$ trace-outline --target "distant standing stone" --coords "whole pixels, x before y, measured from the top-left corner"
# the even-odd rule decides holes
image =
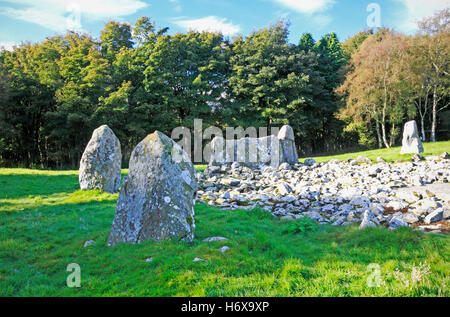
[[[195,169],[187,155],[180,146],[161,132],[157,131],[138,144],[132,153],[129,166],[129,175],[125,180],[120,192],[108,245],[112,246],[121,243],[141,243],[148,240],[158,241],[166,239],[173,239],[191,242],[194,238],[194,206],[195,202],[194,198],[197,188],[197,184],[195,176]]]
[[[107,125],[103,125],[94,131],[92,136],[83,154],[80,162],[79,177],[80,189],[87,190],[97,189],[111,193],[116,193],[119,189],[121,177],[121,160],[122,158],[120,142],[111,129]]]
[[[406,123],[404,129],[402,145],[401,154],[418,154],[424,152],[423,146],[419,136],[416,121],[411,121]]]
[[[279,132],[278,137],[280,141],[282,147],[283,157],[283,161],[292,165],[298,163],[298,155],[296,147],[295,142],[294,132],[292,127],[288,125],[284,125]]]

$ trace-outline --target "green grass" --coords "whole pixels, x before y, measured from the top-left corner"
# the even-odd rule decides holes
[[[117,196],[96,191],[86,192],[78,191],[77,172],[34,171],[21,169],[0,169],[0,296],[445,296],[449,296],[449,237],[442,235],[428,235],[409,229],[404,229],[394,232],[373,228],[360,232],[356,226],[337,228],[330,226],[320,226],[308,219],[294,223],[276,221],[264,211],[224,211],[203,205],[196,205],[196,240],[191,244],[168,241],[160,243],[149,242],[138,245],[121,245],[111,248],[105,246],[113,218]],[[70,288],[65,285],[69,273],[66,269],[69,263],[78,263],[81,268],[81,288]],[[370,273],[367,266],[375,262],[381,267],[381,286],[368,288],[367,281]],[[430,266],[431,273],[415,283],[411,283],[411,269],[425,262]],[[223,236],[231,239],[225,242],[203,243],[203,239],[212,236]],[[86,240],[96,240],[92,247],[82,248]],[[218,249],[225,245],[231,248],[224,256]],[[195,257],[206,259],[206,263],[192,263]],[[404,277],[400,279],[395,277],[396,268]],[[144,261],[152,256],[155,260],[149,264]]]
[[[329,161],[333,159],[338,159],[342,160],[351,159],[355,159],[359,156],[363,156],[368,158],[375,162],[378,157],[382,157],[389,162],[400,160],[400,161],[404,161],[411,160],[413,154],[400,155],[401,147],[395,147],[388,149],[381,149],[349,153],[335,155],[325,156],[313,157],[316,161],[320,163]],[[426,157],[427,156],[438,156],[445,152],[450,153],[450,141],[442,141],[444,142],[427,143],[423,143],[424,147],[424,153],[420,154]],[[304,162],[304,158],[299,161]]]

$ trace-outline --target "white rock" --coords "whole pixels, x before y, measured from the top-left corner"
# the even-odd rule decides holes
[[[226,241],[229,239],[222,237],[209,237],[211,238],[207,238],[202,241],[205,242],[209,242],[207,243],[211,242],[222,241]]]
[[[199,258],[195,257],[197,258],[194,258],[193,262],[195,263],[200,262],[208,262],[206,260]]]
[[[88,240],[90,241],[86,241],[84,244],[84,248],[85,248],[90,246],[96,243],[95,242],[94,240]]]
[[[425,217],[424,222],[424,223],[429,224],[441,221],[442,219],[443,221],[444,210],[443,208],[439,208]]]

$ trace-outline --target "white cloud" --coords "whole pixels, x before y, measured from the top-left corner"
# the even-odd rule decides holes
[[[22,5],[26,7],[20,9],[16,9],[9,7],[3,7],[0,13],[8,16],[17,19],[37,24],[46,28],[59,32],[69,29],[81,29],[80,21],[81,17],[93,20],[102,20],[130,15],[147,6],[146,3],[140,0],[42,0],[38,1],[32,0],[3,0],[3,2],[8,2]]]
[[[271,0],[296,11],[300,13],[305,13],[310,14],[327,10],[335,4],[335,0]]]
[[[227,18],[222,18],[215,16],[209,16],[204,18],[194,19],[186,19],[180,18],[173,20],[173,23],[187,30],[193,30],[201,32],[204,31],[219,32],[226,36],[231,35],[238,33],[241,29],[239,25],[235,25],[231,22],[227,22]]]
[[[18,46],[19,44],[11,42],[0,42],[0,51],[4,50],[11,51],[12,51],[12,50],[14,46]]]
[[[333,21],[333,17],[329,15],[323,14],[319,14],[311,17],[311,19],[313,23],[316,28],[322,29],[327,26]]]
[[[169,0],[169,2],[171,2],[174,6],[174,11],[178,13],[180,13],[182,10],[181,3],[180,5],[180,0]]]
[[[450,0],[394,0],[401,3],[406,7],[405,13],[402,13],[401,20],[397,26],[401,30],[407,32],[411,32],[417,30],[417,22],[428,16],[431,16],[437,11],[450,7]]]

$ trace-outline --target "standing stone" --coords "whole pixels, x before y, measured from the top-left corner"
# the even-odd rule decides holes
[[[226,140],[222,137],[215,137],[211,143],[211,154],[209,162],[209,166],[219,166],[228,163],[237,162],[245,166],[252,168],[256,168],[262,165],[270,165],[277,169],[283,161],[283,153],[280,140],[275,136],[271,135],[263,138],[244,138],[237,140]]]
[[[292,165],[298,163],[298,155],[297,150],[295,145],[295,141],[294,132],[291,126],[287,125],[284,125],[279,132],[278,137],[280,141],[282,148],[283,158],[283,162],[286,162]]]
[[[139,143],[133,151],[130,160],[128,177],[124,180],[116,207],[116,212],[108,242],[109,247],[121,243],[141,243],[148,240],[158,241],[166,239],[173,239],[191,242],[194,238],[194,206],[195,202],[194,198],[197,188],[197,184],[195,176],[195,169],[187,155],[180,146],[161,132],[157,131]]]
[[[411,121],[406,123],[404,129],[402,145],[401,154],[418,154],[424,152],[423,146],[421,141],[419,137],[416,121]]]
[[[121,160],[122,158],[120,142],[111,129],[107,125],[103,125],[94,131],[92,136],[81,158],[79,172],[79,182],[81,190],[86,190],[99,189],[111,193],[116,193],[119,189],[121,178]]]

